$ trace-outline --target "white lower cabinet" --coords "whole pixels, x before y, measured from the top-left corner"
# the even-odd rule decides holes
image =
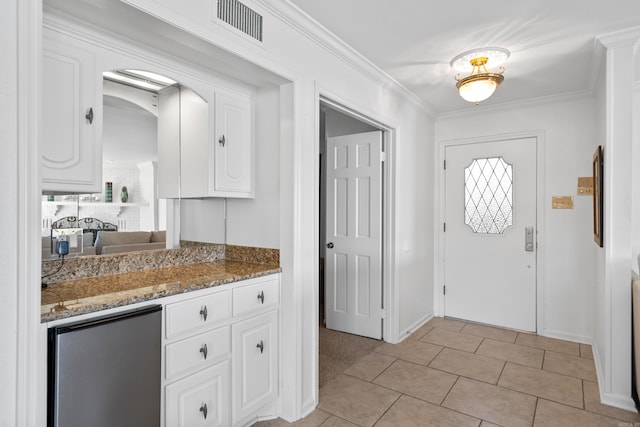
[[[194,296],[184,295],[170,298],[165,305],[164,360],[164,423],[166,427],[244,426],[261,416],[276,416],[274,408],[278,395],[278,333],[279,275],[271,275],[217,287],[206,291],[198,291]]]
[[[277,312],[275,310],[232,325],[232,336],[233,371],[232,378],[234,388],[233,397],[233,416],[234,424],[242,423],[251,417],[260,408],[277,397],[278,350]]]
[[[227,360],[166,386],[165,404],[166,408],[166,417],[165,426],[170,427],[204,427],[229,426],[229,361]]]

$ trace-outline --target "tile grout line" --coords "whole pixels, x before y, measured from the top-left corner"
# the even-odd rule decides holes
[[[532,423],[532,424],[530,425],[535,426],[535,423],[536,417],[538,414],[538,406],[540,398],[536,396],[536,401]]]
[[[584,361],[590,359],[582,357],[582,350],[579,346],[579,356],[571,353],[519,343],[517,341],[521,333],[516,331],[516,339],[512,342],[497,340],[510,344],[542,351],[542,360],[540,366],[523,365],[487,355],[481,355],[477,353],[480,348],[490,337],[474,335],[461,331],[470,323],[466,323],[459,331],[448,330],[452,332],[480,338],[482,339],[472,352],[464,351],[466,353],[484,357],[502,362],[502,367],[495,383],[486,382],[436,368],[431,365],[442,353],[446,349],[459,350],[448,346],[427,342],[421,339],[434,329],[433,327],[422,336],[418,341],[441,347],[433,357],[426,364],[416,363],[403,358],[380,353],[388,357],[392,357],[393,361],[372,379],[367,382],[394,392],[398,393],[398,397],[391,404],[373,423],[378,426],[381,420],[400,399],[404,396],[432,405],[471,417],[476,420],[485,421],[476,416],[445,407],[443,404],[450,395],[452,391],[460,381],[461,377],[469,380],[491,385],[520,394],[530,396],[536,399],[532,424],[535,425],[541,400],[542,399],[554,404],[589,414],[601,416],[616,421],[623,421],[609,414],[586,410],[586,396],[585,387],[586,381],[597,384],[597,378],[594,382],[576,375],[561,372],[547,371],[544,367],[548,365],[547,355],[556,354],[569,358],[577,357]],[[456,376],[455,380],[444,395],[439,404],[396,390],[391,389],[373,382],[398,361],[424,367]],[[542,374],[553,374],[567,378],[580,379],[581,407],[539,396],[502,386],[498,384],[505,372],[507,363],[527,368]],[[375,352],[380,347],[378,345],[366,354],[361,356],[356,363],[366,356]],[[342,418],[327,411],[330,416],[319,425],[325,425],[331,417]],[[341,371],[343,375],[351,376]],[[546,345],[545,341],[540,344]],[[360,380],[358,377],[352,377]]]
[[[379,423],[380,421],[389,410],[399,401],[402,396],[404,396],[404,393],[399,392],[398,391],[399,395],[395,401],[379,416],[373,424],[372,427]]]

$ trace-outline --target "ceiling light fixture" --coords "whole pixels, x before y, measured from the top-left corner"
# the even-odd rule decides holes
[[[501,65],[509,58],[510,53],[507,49],[501,48],[492,47],[475,49],[461,53],[452,59],[450,64],[453,69],[459,73],[455,76],[457,81],[456,86],[458,88],[460,96],[467,101],[477,104],[489,98],[504,79],[503,75],[504,69]],[[461,77],[461,73],[470,73],[465,77]]]
[[[146,71],[125,69],[127,70],[121,70],[107,71],[103,72],[103,78],[109,80],[113,81],[156,93],[167,86],[177,85],[176,81],[162,75]]]

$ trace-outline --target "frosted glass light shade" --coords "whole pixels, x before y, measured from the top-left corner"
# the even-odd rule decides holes
[[[469,72],[468,76],[462,78],[460,73],[456,77],[459,94],[464,100],[478,104],[491,96],[504,79],[502,75],[504,68],[500,65],[509,58],[510,52],[506,49],[493,47],[491,48],[481,48],[468,51],[454,57],[450,64],[453,69],[460,72]]]
[[[470,81],[459,87],[459,95],[465,100],[469,102],[478,103],[487,99],[494,93],[498,85],[496,81],[492,79],[481,79]]]

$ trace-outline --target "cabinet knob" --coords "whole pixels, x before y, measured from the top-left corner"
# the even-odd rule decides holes
[[[85,116],[85,117],[89,123],[90,124],[92,124],[94,116],[93,110],[91,106]]]
[[[260,300],[261,304],[264,304],[264,293],[262,290],[257,296],[258,299]]]
[[[203,403],[199,410],[203,415],[204,419],[208,418],[207,417],[208,411],[207,404],[205,403]]]
[[[219,144],[223,147],[225,146],[226,142],[225,135],[221,135],[218,142],[219,142]]]
[[[205,360],[207,359],[208,349],[206,343],[200,348],[199,352],[203,355],[203,356]]]
[[[205,320],[206,322],[208,314],[207,307],[206,305],[202,307],[199,313],[203,318],[204,322]]]
[[[260,353],[262,354],[264,350],[264,344],[262,340],[261,340],[259,344],[256,345],[256,347],[260,349]]]

